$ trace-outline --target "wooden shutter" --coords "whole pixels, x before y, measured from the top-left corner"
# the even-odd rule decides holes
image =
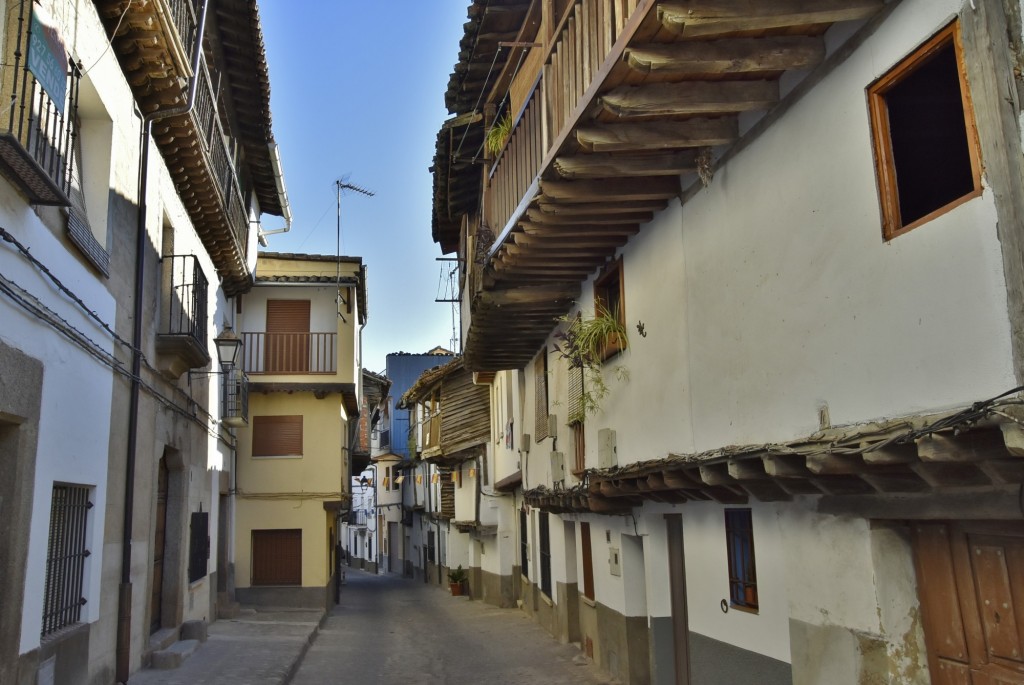
[[[581,366],[577,368],[570,368],[568,371],[568,416],[570,424],[582,424],[585,420],[585,409],[583,403],[584,375],[584,370]]]
[[[301,456],[303,452],[303,418],[301,414],[291,416],[253,416],[253,437],[252,456],[257,457],[290,456]]]
[[[265,356],[265,368],[267,373],[308,373],[310,365],[310,300],[267,300],[267,314]]]
[[[190,583],[198,580],[206,575],[210,549],[209,528],[209,512],[192,512],[190,524],[190,543],[188,577]]]
[[[582,521],[581,526],[582,556],[583,564],[583,588],[584,596],[593,601],[595,597],[594,590],[593,566],[590,524]]]
[[[545,347],[535,360],[534,366],[535,404],[535,440],[539,442],[548,436],[548,404],[547,381],[547,356]]]
[[[252,530],[252,585],[302,585],[302,529],[281,529],[279,530]]]

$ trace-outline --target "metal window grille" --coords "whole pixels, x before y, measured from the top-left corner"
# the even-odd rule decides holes
[[[241,426],[248,424],[248,389],[249,383],[247,375],[240,369],[233,367],[222,374],[223,405],[221,414],[223,423],[232,426]]]
[[[729,572],[730,600],[733,605],[754,610],[758,609],[758,602],[751,509],[726,509],[725,519]]]
[[[541,573],[541,591],[550,598],[552,596],[550,535],[549,528],[549,515],[546,511],[539,514],[539,546]]]
[[[89,498],[89,487],[66,485],[54,485],[49,530],[41,636],[45,637],[81,620],[81,607],[87,602],[82,593],[86,559],[91,555],[86,546],[88,512],[93,505]]]

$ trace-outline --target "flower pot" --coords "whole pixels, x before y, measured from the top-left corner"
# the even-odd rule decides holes
[[[450,582],[450,589],[452,596],[463,596],[463,584],[460,582]]]

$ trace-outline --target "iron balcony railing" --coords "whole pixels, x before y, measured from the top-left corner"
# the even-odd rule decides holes
[[[184,54],[190,54],[194,43],[197,26],[196,5],[195,0],[164,0],[168,8],[172,22],[178,34],[178,38],[182,45]]]
[[[248,393],[249,379],[243,370],[233,367],[221,374],[222,382],[222,402],[221,421],[224,425],[236,427],[248,425]]]
[[[45,39],[39,22],[34,20],[31,0],[20,0],[17,5],[8,7],[8,17],[17,11],[16,27],[2,54],[4,68],[0,70],[0,164],[0,171],[26,195],[33,204],[68,206],[70,186],[69,161],[72,148],[81,71],[65,54],[56,55],[39,46],[53,44]],[[37,72],[45,74],[43,84],[30,68],[30,50],[35,57]],[[5,21],[2,29],[8,31]]]
[[[337,369],[337,333],[278,333],[242,332],[244,356],[243,369],[250,374],[335,374]]]
[[[207,342],[207,328],[208,282],[196,255],[172,255],[163,258],[161,323],[159,333],[163,335],[182,336],[190,337],[200,346],[205,349]]]

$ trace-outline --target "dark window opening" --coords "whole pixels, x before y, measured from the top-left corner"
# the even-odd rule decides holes
[[[758,602],[751,509],[726,509],[725,514],[730,594],[730,603],[734,606],[748,609],[757,612]]]
[[[540,581],[541,587],[541,591],[550,598],[552,594],[551,569],[550,534],[549,529],[549,515],[546,511],[539,514],[539,546],[541,578]]]
[[[209,527],[209,514],[205,512],[192,512],[190,526],[190,543],[188,577],[190,583],[195,582],[206,576],[210,550]]]
[[[958,44],[957,24],[952,24],[871,86],[868,91],[874,134],[885,238],[890,239],[910,229],[935,213],[980,193],[980,164],[972,114]]]

